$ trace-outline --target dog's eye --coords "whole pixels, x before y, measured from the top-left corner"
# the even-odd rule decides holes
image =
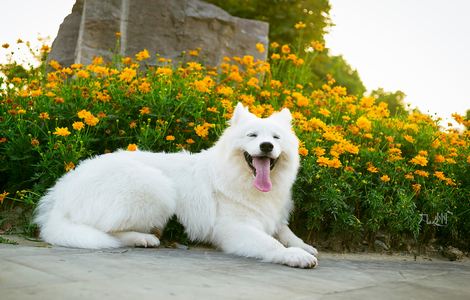
[[[257,138],[255,137],[257,137],[257,133],[250,133],[246,135],[249,137]]]
[[[280,139],[280,136],[278,135],[273,135],[273,138],[276,139]]]

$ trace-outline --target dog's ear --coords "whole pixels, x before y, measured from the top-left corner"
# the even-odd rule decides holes
[[[276,121],[277,122],[284,124],[288,126],[291,126],[292,119],[292,115],[289,109],[288,108],[284,108],[280,111],[272,114],[269,118]]]
[[[249,118],[253,116],[249,111],[248,108],[244,107],[240,101],[236,106],[234,110],[233,115],[229,123],[232,126],[236,125],[242,120],[246,118]]]

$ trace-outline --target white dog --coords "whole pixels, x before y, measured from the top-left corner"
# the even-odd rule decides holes
[[[77,168],[64,175],[47,193],[40,201],[35,220],[41,230],[41,237],[50,244],[83,248],[109,248],[125,246],[157,247],[161,243],[157,237],[148,233],[155,228],[163,229],[169,218],[175,215],[184,226],[190,239],[211,243],[228,253],[249,257],[259,258],[264,261],[284,264],[294,267],[310,268],[317,265],[317,249],[305,243],[290,230],[287,224],[292,205],[291,190],[299,167],[298,140],[291,128],[291,114],[287,108],[267,118],[259,119],[238,103],[228,127],[218,141],[212,148],[197,154],[190,154],[186,152],[170,154],[162,153],[118,151],[114,153],[101,155],[81,162]]]

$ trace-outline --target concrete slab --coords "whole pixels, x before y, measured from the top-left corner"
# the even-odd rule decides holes
[[[19,299],[173,299],[375,299],[470,299],[470,262],[427,261],[415,260],[410,256],[321,254],[319,267],[312,270],[295,269],[279,265],[260,262],[256,260],[236,257],[213,250],[199,249],[184,250],[170,249],[149,249],[129,248],[99,251],[53,247],[41,244],[36,248],[31,243],[27,245],[0,245],[0,295],[2,300]]]

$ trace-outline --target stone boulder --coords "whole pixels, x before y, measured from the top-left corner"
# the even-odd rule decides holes
[[[55,60],[64,65],[75,63],[89,64],[95,56],[101,56],[106,60],[110,61],[114,53],[119,53],[124,56],[132,56],[145,48],[152,54],[156,53],[164,57],[178,61],[182,52],[199,48],[201,49],[199,58],[209,65],[215,66],[222,62],[224,56],[235,56],[252,55],[257,59],[265,60],[268,52],[260,53],[256,50],[256,44],[261,42],[267,50],[268,38],[268,24],[264,22],[233,17],[219,7],[197,0],[77,0],[70,15],[65,18],[53,43],[49,60]],[[117,44],[116,31],[121,33],[120,42]],[[149,59],[148,64],[154,63],[156,59]]]

